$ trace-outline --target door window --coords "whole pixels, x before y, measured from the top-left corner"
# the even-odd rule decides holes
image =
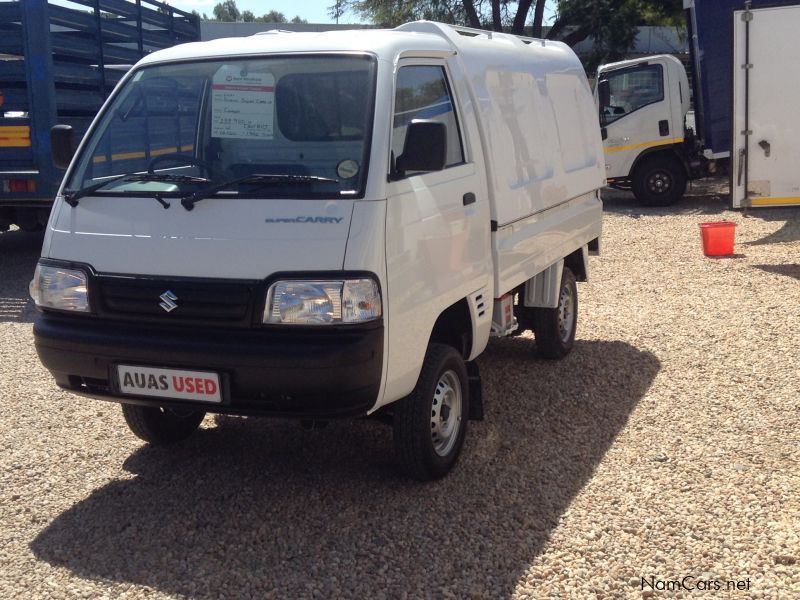
[[[408,124],[415,119],[433,120],[443,122],[447,129],[447,143],[446,168],[464,163],[464,155],[454,105],[443,66],[416,65],[399,68],[397,77],[395,107],[393,123],[392,150],[395,158],[402,154]]]
[[[662,69],[661,65],[642,65],[632,68],[610,73],[606,78],[609,82],[610,92],[610,101],[608,106],[602,107],[607,125],[643,107],[664,100],[664,94]]]

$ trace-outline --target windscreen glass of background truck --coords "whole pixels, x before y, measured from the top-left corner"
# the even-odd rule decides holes
[[[185,177],[119,179],[102,188],[102,194],[115,196],[182,195],[252,175],[280,175],[301,176],[279,181],[235,184],[220,191],[219,195],[296,198],[343,197],[357,198],[363,195],[374,105],[376,60],[368,56],[319,55],[246,58],[155,65],[139,69],[115,96],[88,141],[64,189],[78,190],[122,174],[151,172]],[[335,181],[322,181],[302,176],[326,178]]]
[[[603,75],[608,80],[610,88],[610,106],[603,107],[607,125],[639,109],[664,100],[663,77],[663,70],[661,65],[653,64],[646,64]]]

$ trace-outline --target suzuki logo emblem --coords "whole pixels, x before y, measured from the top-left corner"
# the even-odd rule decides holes
[[[172,291],[168,290],[160,295],[160,299],[163,301],[159,305],[162,309],[168,313],[178,308],[177,300],[179,299],[177,297]]]

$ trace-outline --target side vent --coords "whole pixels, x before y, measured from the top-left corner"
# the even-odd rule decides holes
[[[471,355],[467,359],[472,360],[483,351],[490,336],[492,321],[492,313],[493,303],[492,294],[488,285],[472,292],[467,298],[472,324],[472,344]]]
[[[478,316],[480,317],[484,316],[486,311],[484,299],[483,294],[478,294],[480,295],[475,296],[476,310],[477,308]]]

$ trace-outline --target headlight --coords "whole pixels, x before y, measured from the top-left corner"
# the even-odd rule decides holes
[[[352,324],[365,322],[377,319],[381,316],[381,299],[377,283],[371,279],[354,279],[350,280],[321,280],[307,281],[295,280],[279,281],[271,285],[267,294],[267,300],[262,322],[272,324],[323,325],[330,324]]]
[[[88,287],[87,275],[83,270],[72,269],[44,264],[38,264],[29,287],[30,294],[38,307],[68,311],[89,312]]]

